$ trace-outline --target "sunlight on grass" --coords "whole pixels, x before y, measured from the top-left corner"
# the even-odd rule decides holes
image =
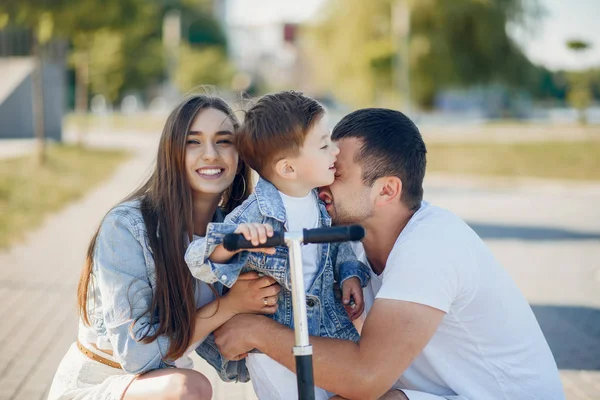
[[[550,142],[505,144],[497,143],[432,143],[427,146],[428,152],[428,171],[463,174],[526,177],[534,177],[573,180],[600,180],[600,141],[583,141],[579,142]]]
[[[0,160],[0,248],[5,248],[10,244],[22,239],[26,233],[38,227],[47,215],[58,210],[70,202],[82,197],[88,190],[107,178],[115,171],[116,167],[128,157],[124,151],[93,150],[61,145],[48,146],[46,165],[39,167],[32,156]]]

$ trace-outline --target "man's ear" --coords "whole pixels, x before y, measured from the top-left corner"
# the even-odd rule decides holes
[[[276,175],[284,179],[293,180],[297,179],[297,173],[293,166],[288,158],[284,158],[276,162],[275,171]]]
[[[375,202],[377,206],[381,206],[389,204],[398,200],[401,198],[402,190],[402,182],[399,177],[391,176],[387,176],[378,179],[374,184],[378,191],[377,197]]]

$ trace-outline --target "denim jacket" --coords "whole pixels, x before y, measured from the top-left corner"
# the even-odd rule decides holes
[[[158,321],[151,321],[148,311],[156,283],[155,264],[149,242],[147,229],[141,213],[139,200],[121,203],[110,211],[103,220],[97,237],[93,260],[93,277],[88,295],[93,305],[90,309],[90,327],[85,329],[91,329],[101,341],[108,340],[112,346],[114,356],[126,372],[137,374],[160,368],[173,367],[174,360],[168,360],[164,357],[169,347],[169,338],[161,336],[151,343],[144,343],[140,341],[145,334],[153,334],[158,327]],[[244,363],[227,361],[219,354],[214,342],[214,338],[211,334],[198,348],[197,352],[215,368],[223,380],[236,380],[245,381],[249,379]],[[222,284],[215,285],[218,292],[222,291]]]
[[[187,249],[185,259],[195,277],[209,283],[220,283],[228,287],[233,285],[242,271],[253,270],[272,277],[282,286],[278,301],[278,309],[272,319],[293,329],[293,322],[290,269],[288,259],[288,247],[278,246],[274,255],[245,251],[238,253],[227,263],[216,263],[209,260],[209,256],[222,241],[225,234],[234,232],[238,225],[242,223],[254,222],[271,224],[275,230],[286,230],[286,212],[282,199],[274,185],[261,178],[258,183],[253,194],[241,205],[228,215],[223,223],[209,223],[206,237],[192,242]],[[308,325],[310,335],[345,339],[358,341],[359,336],[334,288],[335,283],[341,285],[348,278],[357,277],[364,288],[370,276],[367,267],[356,259],[349,243],[319,244],[320,263],[318,271],[310,287],[306,288]],[[331,226],[331,221],[323,203],[319,200],[320,226]]]

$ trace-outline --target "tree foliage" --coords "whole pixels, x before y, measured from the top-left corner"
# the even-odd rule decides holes
[[[322,89],[333,91],[345,100],[357,106],[385,102],[395,90],[393,86],[396,62],[403,68],[409,64],[410,72],[411,100],[425,107],[431,106],[436,92],[442,88],[462,86],[469,84],[502,83],[510,85],[528,86],[542,78],[541,72],[532,65],[507,33],[507,24],[521,24],[535,16],[538,9],[534,1],[520,0],[369,0],[331,0],[326,10],[324,19],[309,29],[306,36],[311,58],[314,64],[313,75]],[[394,6],[400,1],[405,1],[410,11],[409,59],[400,59],[398,43],[404,39],[394,32],[392,17]]]
[[[211,82],[196,82],[223,84],[231,67],[224,56],[215,57],[216,52],[220,54],[226,49],[226,38],[221,28],[212,15],[210,0],[5,0],[0,3],[0,23],[8,23],[29,28],[45,41],[55,38],[67,39],[70,45],[69,60],[77,75],[84,75],[77,83],[90,88],[92,94],[102,94],[111,102],[116,102],[128,92],[142,92],[165,79],[166,75],[165,49],[162,40],[163,17],[169,10],[180,10],[181,17],[182,56],[189,60],[190,53],[201,54],[205,47],[209,59],[218,64],[211,64],[205,60],[184,68],[189,76],[210,77]],[[222,71],[220,75],[210,70]],[[89,97],[86,90],[83,97]],[[207,71],[198,71],[203,68]]]

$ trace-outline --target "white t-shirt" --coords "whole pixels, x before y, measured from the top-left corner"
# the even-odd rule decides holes
[[[422,304],[441,310],[446,314],[431,340],[395,384],[394,388],[420,391],[442,396],[459,395],[463,398],[474,400],[485,399],[565,399],[555,361],[532,311],[523,295],[480,238],[467,224],[450,212],[423,202],[422,206],[413,216],[396,241],[381,275],[371,274],[371,281],[365,289],[365,309],[367,314],[376,299],[399,300]],[[354,244],[358,256],[365,261],[364,250]]]
[[[286,227],[288,231],[300,231],[303,229],[311,229],[319,227],[320,223],[320,218],[318,200],[315,193],[312,190],[306,197],[291,197],[279,191],[281,197],[286,211],[287,225]],[[305,290],[308,291],[318,271],[319,259],[319,244],[308,244],[302,246],[303,273]]]
[[[208,284],[199,280],[195,280],[195,295],[196,305],[198,309],[209,303],[215,300],[215,296],[213,292]],[[193,369],[194,365],[193,361],[189,355],[206,339],[206,335],[205,337],[190,345],[190,346],[183,356],[175,361],[175,365],[179,368],[184,368]]]

